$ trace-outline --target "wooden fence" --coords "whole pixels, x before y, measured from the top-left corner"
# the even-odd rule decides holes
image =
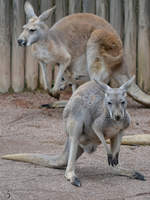
[[[125,53],[126,54],[130,73],[137,75],[137,83],[145,92],[150,92],[150,0],[29,0],[34,7],[37,14],[38,14],[56,4],[56,11],[51,21],[46,22],[50,26],[66,15],[77,12],[91,12],[103,17],[109,21],[118,32],[123,40]],[[24,6],[25,0],[0,0],[0,92],[3,93],[13,90],[14,92],[18,92],[22,91],[26,88],[34,91],[36,88],[43,87],[43,82],[40,69],[36,60],[32,57],[31,52],[29,47],[25,49],[18,46],[16,41],[22,30],[22,27],[25,23],[25,19]],[[57,68],[53,74],[50,65],[49,68],[49,82],[53,80],[57,72]]]

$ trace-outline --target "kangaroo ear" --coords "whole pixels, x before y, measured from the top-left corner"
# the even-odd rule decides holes
[[[54,9],[55,11],[56,6],[52,7],[52,8],[45,11],[39,16],[40,21],[44,21],[47,20],[50,15],[52,16]]]
[[[25,12],[28,19],[32,18],[32,17],[36,16],[36,15],[32,6],[28,1],[26,1],[24,7]]]
[[[121,86],[120,89],[127,91],[128,89],[131,85],[135,78],[135,74],[134,76]]]
[[[108,91],[110,89],[111,89],[108,85],[100,81],[97,81],[95,78],[94,80],[98,85],[100,88],[104,93]]]

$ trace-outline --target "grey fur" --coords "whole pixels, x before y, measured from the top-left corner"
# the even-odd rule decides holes
[[[94,81],[90,81],[84,84],[77,89],[72,96],[69,101],[64,110],[63,115],[64,120],[65,124],[65,131],[67,134],[67,141],[63,153],[59,156],[48,157],[48,156],[36,154],[25,154],[7,155],[2,157],[6,159],[15,160],[33,163],[42,165],[47,167],[60,168],[67,166],[65,176],[73,185],[80,186],[81,184],[79,179],[75,173],[75,161],[81,156],[83,152],[92,153],[96,150],[97,146],[102,143],[106,151],[108,158],[108,164],[113,167],[114,172],[120,175],[128,176],[131,178],[136,178],[140,177],[139,180],[144,180],[144,175],[136,177],[137,171],[118,168],[114,167],[118,164],[118,159],[123,131],[129,126],[130,122],[130,118],[128,113],[126,109],[127,104],[126,97],[126,92],[128,88],[134,79],[134,77],[119,88],[111,88],[107,85],[101,82]],[[110,139],[110,148],[106,143],[106,139]]]

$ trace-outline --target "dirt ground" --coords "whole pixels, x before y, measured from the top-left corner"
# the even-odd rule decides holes
[[[124,177],[115,176],[111,174],[108,168],[107,159],[103,146],[99,146],[96,152],[91,155],[85,154],[81,156],[77,163],[77,173],[80,178],[82,183],[82,187],[78,188],[70,184],[64,177],[64,170],[51,169],[26,163],[17,162],[0,159],[0,200],[67,200],[150,200],[150,146],[121,146],[120,159],[121,166],[132,169],[135,169],[145,175],[146,181],[135,180]],[[27,92],[19,94],[10,94],[0,95],[0,156],[11,153],[31,152],[53,154],[61,152],[65,138],[65,134],[63,130],[62,109],[53,109],[39,108],[41,104],[48,103],[55,100],[45,93],[37,92],[33,93]],[[132,121],[130,128],[124,134],[150,134],[150,110],[145,108],[129,99],[129,103],[128,110],[131,115]]]

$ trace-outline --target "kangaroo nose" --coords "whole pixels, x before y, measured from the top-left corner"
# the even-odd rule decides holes
[[[26,41],[21,39],[17,39],[19,40],[17,41],[19,46],[26,46]]]
[[[118,115],[115,116],[116,121],[118,121],[122,118]]]

